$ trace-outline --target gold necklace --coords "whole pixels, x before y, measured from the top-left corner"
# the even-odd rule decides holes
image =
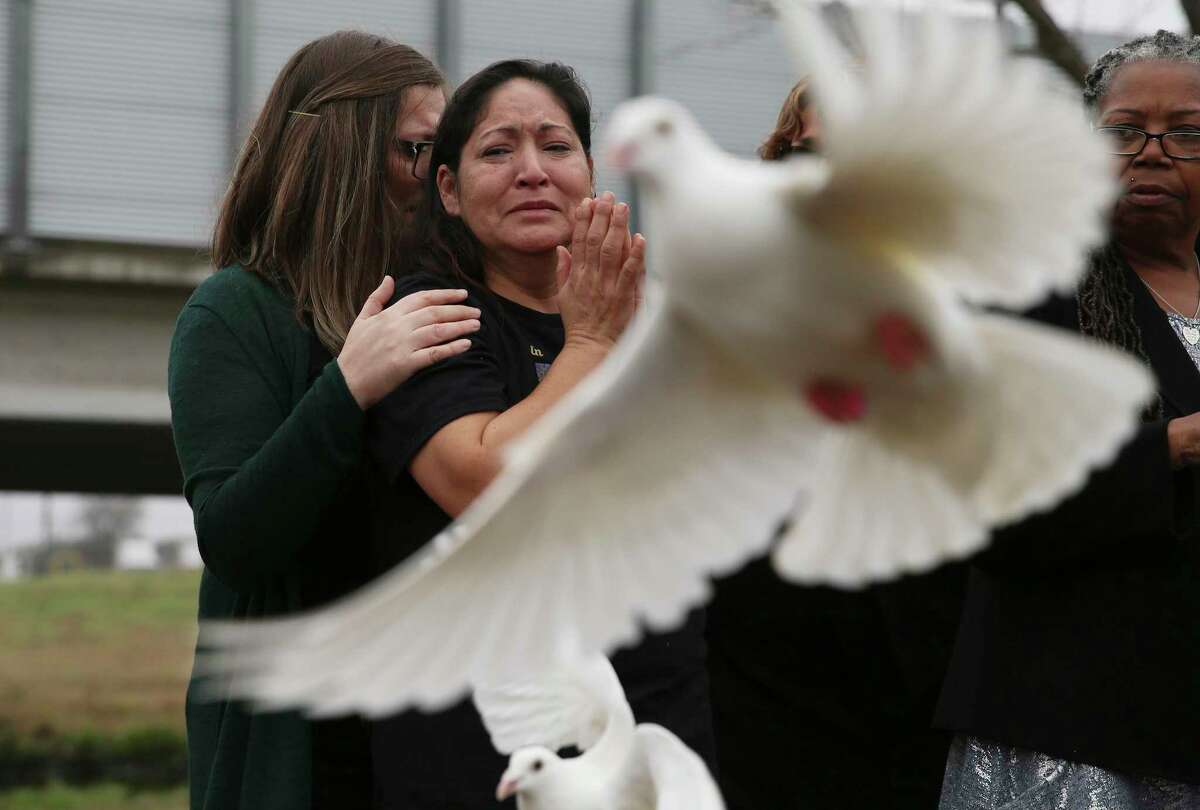
[[[1189,344],[1194,346],[1200,343],[1200,329],[1192,323],[1184,323],[1181,328],[1182,335]],[[1189,320],[1187,316],[1174,307],[1168,300],[1143,278],[1139,275],[1138,277],[1147,288],[1174,313],[1185,320]],[[1190,319],[1193,323],[1200,318],[1200,292],[1198,298],[1195,312]],[[1194,255],[1194,259],[1196,263],[1198,281],[1200,281],[1200,256]]]

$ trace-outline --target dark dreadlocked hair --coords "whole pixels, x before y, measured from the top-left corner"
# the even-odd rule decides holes
[[[1134,296],[1127,282],[1132,271],[1114,243],[1094,252],[1090,258],[1088,271],[1076,294],[1080,331],[1139,357],[1148,367],[1150,362],[1144,346],[1140,329],[1134,317]],[[1093,117],[1118,70],[1131,63],[1146,61],[1166,61],[1200,65],[1200,36],[1184,36],[1160,29],[1156,34],[1138,37],[1112,49],[1099,58],[1086,75],[1083,90],[1083,100]],[[1161,419],[1163,414],[1161,396],[1148,406],[1144,416],[1148,419]]]
[[[1134,313],[1134,296],[1127,283],[1128,276],[1133,272],[1115,245],[1111,244],[1095,251],[1090,258],[1088,271],[1077,292],[1078,316],[1080,331],[1084,334],[1123,350],[1137,357],[1149,368],[1150,363]],[[1157,420],[1163,417],[1162,397],[1158,395],[1149,403],[1142,417],[1148,420]]]
[[[1103,95],[1107,92],[1113,77],[1120,68],[1132,62],[1149,61],[1163,61],[1200,64],[1200,36],[1186,36],[1160,29],[1156,34],[1141,36],[1111,49],[1098,59],[1086,75],[1083,90],[1083,99],[1090,112],[1095,112]]]

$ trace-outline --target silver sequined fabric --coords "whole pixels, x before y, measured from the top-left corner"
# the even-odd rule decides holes
[[[1184,317],[1173,312],[1167,312],[1166,315],[1169,323],[1189,355],[1194,365],[1200,370],[1200,343],[1193,345],[1184,337],[1184,329],[1200,329],[1200,319],[1193,319]]]
[[[939,810],[1195,810],[1200,807],[1200,785],[1190,785],[1162,779],[1125,776],[1095,766],[1065,761],[1040,753],[960,735],[954,739],[948,758]]]

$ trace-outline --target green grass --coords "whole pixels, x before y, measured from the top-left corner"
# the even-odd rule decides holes
[[[0,584],[0,697],[0,722],[24,733],[45,727],[58,732],[89,731],[111,732],[148,727],[173,728],[182,732],[184,694],[190,669],[196,630],[195,612],[199,573],[194,571],[135,572],[77,571]]]
[[[113,784],[104,784],[81,788],[62,785],[53,785],[42,788],[26,788],[0,793],[0,810],[186,810],[188,805],[186,788],[180,787],[165,791],[130,792],[124,786]]]
[[[70,572],[0,584],[0,640],[7,644],[39,645],[69,643],[81,640],[107,641],[146,629],[184,630],[195,623],[198,572],[178,570],[150,572],[85,571]]]

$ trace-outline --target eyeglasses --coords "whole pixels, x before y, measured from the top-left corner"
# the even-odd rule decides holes
[[[1115,126],[1098,128],[1094,130],[1103,137],[1111,155],[1132,156],[1140,154],[1150,140],[1158,140],[1164,154],[1170,158],[1182,160],[1193,160],[1200,159],[1200,131],[1174,131],[1154,134],[1134,127]]]
[[[785,142],[778,145],[771,156],[772,160],[782,160],[792,155],[810,155],[819,153],[817,139],[805,136],[796,142],[791,143]]]
[[[395,145],[402,156],[411,162],[411,175],[418,180],[424,180],[428,176],[430,165],[433,141],[414,141],[396,138]]]

